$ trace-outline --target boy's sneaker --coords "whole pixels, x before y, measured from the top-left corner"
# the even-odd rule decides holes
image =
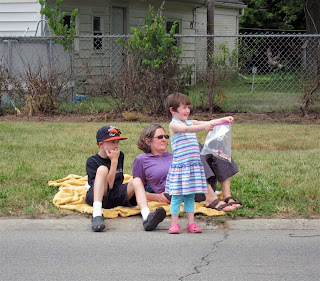
[[[102,231],[105,227],[104,221],[104,217],[102,216],[97,216],[92,218],[92,230],[96,232]]]
[[[163,221],[166,216],[166,212],[164,208],[162,207],[158,207],[154,212],[150,212],[150,213],[147,218],[143,223],[143,224],[145,231],[151,231],[155,229],[159,223]]]

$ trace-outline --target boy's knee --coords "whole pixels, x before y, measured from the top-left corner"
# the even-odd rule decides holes
[[[133,178],[131,182],[132,182],[132,184],[136,185],[134,186],[139,186],[139,185],[143,186],[141,179],[138,177],[134,178]]]
[[[145,191],[144,186],[140,178],[136,178],[132,179],[129,183],[132,187],[134,191],[140,190],[140,189],[144,191],[144,189]]]
[[[108,174],[109,170],[106,166],[100,165],[102,166],[99,166],[96,172],[96,178],[99,177],[106,177]]]

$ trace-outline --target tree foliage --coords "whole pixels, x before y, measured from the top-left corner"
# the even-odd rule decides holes
[[[65,12],[60,13],[60,5],[64,0],[57,0],[54,8],[49,7],[48,1],[38,0],[42,7],[40,11],[41,14],[46,16],[48,21],[49,26],[56,36],[60,37],[62,38],[56,38],[56,41],[60,43],[64,48],[65,50],[69,50],[73,49],[73,44],[76,33],[75,21],[75,17],[79,9],[74,9],[71,14],[70,22],[70,26],[65,23],[65,16],[66,16]]]
[[[306,28],[305,11],[304,13],[305,4],[305,0],[241,0],[248,6],[245,10],[244,16],[240,18],[240,28],[264,29],[265,30],[305,30]]]
[[[174,91],[181,91],[188,82],[191,75],[191,69],[187,66],[182,66],[181,62],[183,50],[179,45],[175,36],[177,22],[173,24],[168,33],[167,32],[165,19],[162,14],[163,4],[156,13],[151,6],[145,19],[145,23],[140,29],[136,28],[132,28],[132,35],[128,41],[118,39],[118,43],[122,44],[128,53],[127,60],[127,65],[123,71],[122,81],[125,85],[121,85],[121,89],[126,89],[129,93],[124,96],[130,95],[133,99],[125,102],[132,107],[127,109],[136,109],[143,112],[162,113],[165,109],[164,101],[169,94]],[[121,90],[121,93],[125,92]]]
[[[168,35],[166,32],[165,23],[165,19],[163,18],[161,9],[155,15],[152,7],[151,6],[145,19],[145,25],[140,28],[142,29],[134,28],[131,29],[132,33],[129,43],[125,43],[122,39],[122,43],[137,60],[141,60],[142,66],[158,69],[168,64],[168,60],[179,60],[183,50],[175,45],[176,41],[174,36],[177,24],[177,21],[173,24]]]

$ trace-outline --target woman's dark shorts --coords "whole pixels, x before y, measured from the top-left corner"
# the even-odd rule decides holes
[[[206,178],[207,180],[214,190],[216,190],[216,183],[218,182],[222,182],[227,179],[231,177],[235,174],[239,172],[236,165],[233,160],[234,159],[231,159],[231,163],[225,160],[222,160],[217,158],[212,155],[206,154],[207,155],[202,155],[200,156],[202,163],[204,167]]]

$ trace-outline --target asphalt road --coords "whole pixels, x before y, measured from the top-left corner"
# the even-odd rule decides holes
[[[0,280],[157,280],[275,280],[320,280],[320,220],[238,220],[217,224],[217,221],[198,222],[204,230],[202,234],[189,234],[183,231],[178,235],[171,235],[167,233],[170,221],[168,217],[154,232],[144,232],[142,225],[142,219],[138,216],[108,220],[105,232],[95,233],[90,230],[90,219],[84,218],[36,220],[24,219],[0,219]],[[186,222],[183,218],[180,227],[185,228]]]

